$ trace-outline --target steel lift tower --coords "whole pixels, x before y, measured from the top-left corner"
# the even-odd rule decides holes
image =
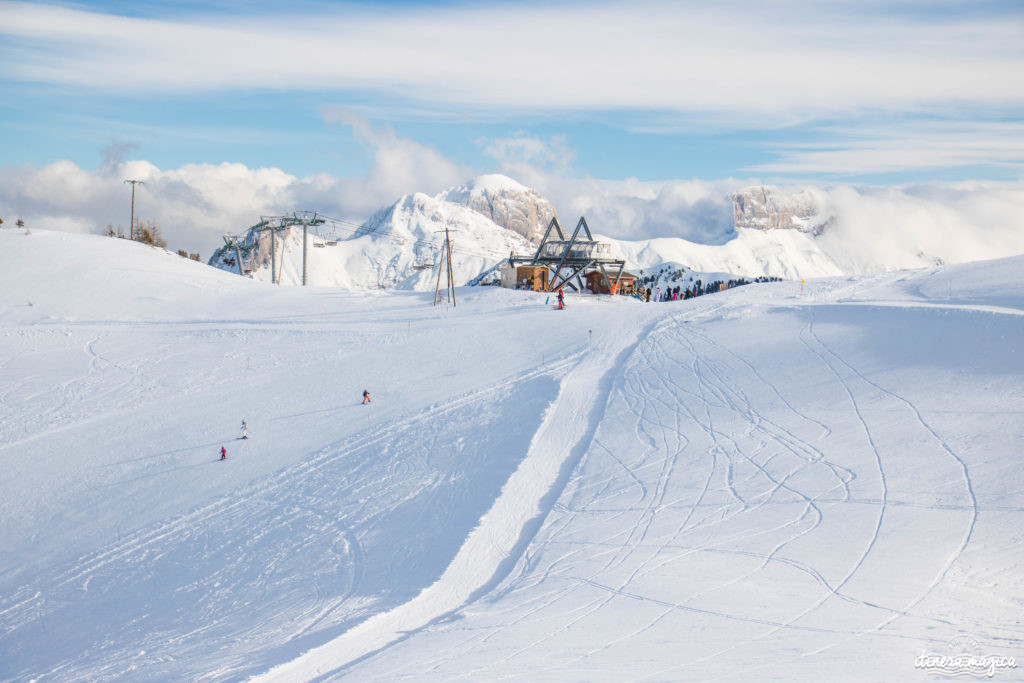
[[[590,231],[584,217],[580,218],[571,237],[567,239],[557,219],[553,216],[533,257],[510,255],[509,262],[513,269],[517,265],[544,266],[552,273],[544,290],[550,292],[566,286],[578,291],[583,289],[582,276],[589,268],[600,271],[611,292],[615,292],[625,264],[624,260],[610,258],[610,244],[596,241]],[[614,269],[614,279],[609,277],[608,272],[609,267]],[[552,230],[557,235],[557,239],[553,239]],[[585,239],[579,235],[582,229]]]
[[[276,243],[276,236],[278,232],[301,225],[303,229],[302,286],[307,285],[308,235],[309,226],[318,226],[324,224],[325,220],[318,216],[317,212],[304,211],[285,216],[261,217],[261,222],[251,227],[250,231],[257,233],[269,231],[271,235],[272,283],[280,284],[279,274],[277,268]],[[229,241],[230,236],[226,236],[225,241],[229,247],[238,245],[236,241]],[[240,273],[242,273],[241,262],[239,260]]]

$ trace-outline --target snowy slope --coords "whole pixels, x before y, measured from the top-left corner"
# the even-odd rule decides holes
[[[707,273],[729,273],[750,278],[762,276],[795,279],[852,274],[860,271],[847,271],[823,252],[819,243],[813,235],[793,230],[778,230],[769,232],[739,228],[737,237],[723,245],[703,245],[676,238],[662,238],[640,242],[621,241],[601,236],[602,241],[610,242],[619,257],[627,261],[627,268],[648,270],[666,263],[679,263],[695,271]]]
[[[432,293],[272,287],[120,239],[0,230],[0,379],[0,460],[0,680],[310,680],[485,680],[514,676],[530,680],[917,680],[915,660],[924,650],[940,652],[959,633],[971,634],[986,652],[1024,656],[1024,525],[1020,418],[1024,404],[1024,258],[907,272],[760,285],[673,304],[570,297],[567,311],[554,312],[544,295],[487,288],[462,288],[457,308],[431,307]],[[247,419],[251,439],[237,440],[240,420]],[[370,389],[373,405],[358,405],[362,388]]]
[[[417,193],[403,196],[391,206],[381,210],[356,231],[329,239],[309,231],[305,250],[307,282],[310,286],[327,286],[358,290],[385,289],[434,291],[442,265],[442,250],[446,228],[453,245],[452,258],[454,281],[461,286],[494,266],[513,251],[522,252],[530,248],[525,238],[513,231],[500,226],[480,213],[460,204]],[[286,285],[302,284],[303,236],[302,227],[292,227],[278,232],[276,244],[272,249],[270,231],[248,232],[245,245],[254,253],[255,267],[251,278],[270,283],[274,272],[273,258],[277,261],[278,283]],[[211,265],[237,273],[234,251],[221,250],[211,260]],[[441,272],[441,284],[446,284],[447,273]]]

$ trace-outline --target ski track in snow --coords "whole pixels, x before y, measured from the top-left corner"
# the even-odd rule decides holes
[[[951,566],[959,559],[969,542],[978,518],[978,504],[966,463],[952,448],[923,418],[920,411],[912,402],[896,393],[873,382],[831,350],[814,332],[813,323],[808,325],[807,332],[828,355],[854,374],[862,382],[871,386],[901,403],[912,412],[917,423],[956,464],[962,475],[962,481],[966,497],[970,500],[971,517],[966,527],[962,541],[951,554],[933,581],[926,587],[922,593],[879,625],[876,629],[882,629],[898,617],[905,614],[927,597],[946,576]]]
[[[608,377],[614,377],[619,355],[624,355],[639,342],[628,336],[616,342],[618,347],[626,346],[626,351],[581,356],[576,366],[563,377],[559,397],[535,436],[530,450],[489,511],[469,536],[439,580],[408,603],[379,614],[335,640],[253,680],[268,681],[343,675],[349,668],[368,658],[377,656],[433,624],[442,622],[480,594],[486,594],[500,579],[506,565],[511,567],[523,545],[532,537],[531,529],[546,518],[576,460],[572,454],[588,444],[601,418],[600,408],[608,390],[600,389]],[[543,436],[545,432],[559,433],[560,439]],[[588,416],[580,422],[574,422],[581,416]]]
[[[965,466],[924,421],[912,403],[868,380],[852,366],[830,349],[815,333],[812,322],[806,326],[806,337],[801,333],[801,340],[817,357],[842,386],[854,413],[863,430],[865,441],[876,462],[880,485],[877,520],[864,544],[863,552],[857,557],[848,571],[834,586],[825,581],[819,582],[829,591],[791,619],[777,625],[755,638],[733,644],[722,650],[710,653],[706,657],[689,661],[678,669],[670,669],[657,672],[651,677],[671,676],[685,669],[747,647],[755,640],[771,637],[782,629],[791,628],[812,612],[821,608],[831,598],[838,598],[881,610],[890,614],[872,630],[878,630],[905,614],[936,586],[966,546],[977,515],[977,507]],[[869,424],[862,411],[851,382],[840,373],[840,368],[849,371],[857,380],[874,388],[901,402],[913,412],[918,422],[963,469],[966,488],[971,500],[971,518],[965,536],[933,581],[925,589],[923,593],[901,608],[875,604],[845,595],[842,590],[861,569],[878,541],[887,508],[889,495],[883,460]],[[822,521],[820,511],[811,499],[787,487],[815,509],[816,517],[814,526],[800,533],[808,533],[818,527]],[[794,536],[774,548],[765,559],[765,563],[772,558],[788,543],[799,536]],[[841,644],[845,640],[802,654],[811,656]],[[729,676],[749,673],[761,667],[756,667],[738,672],[730,672]],[[719,590],[730,584],[722,583],[712,590]],[[735,579],[733,584],[750,575]]]
[[[827,586],[833,596],[848,600],[840,591],[861,568],[879,538],[888,503],[888,486],[881,456],[872,436],[870,427],[861,410],[850,382],[839,370],[847,370],[858,383],[867,385],[901,403],[914,414],[919,427],[926,431],[949,457],[955,461],[962,472],[965,491],[970,500],[969,510],[971,514],[962,542],[957,545],[934,578],[921,593],[899,608],[858,601],[863,605],[889,611],[889,615],[875,626],[825,646],[802,653],[802,657],[810,657],[840,646],[869,631],[881,630],[898,618],[908,615],[911,609],[922,601],[942,580],[967,546],[978,515],[978,507],[966,466],[945,441],[925,422],[916,406],[908,400],[870,380],[836,353],[815,333],[812,312],[811,320],[801,334],[802,343],[816,355],[842,385],[863,429],[866,440],[876,460],[882,488],[877,523],[863,552],[847,574],[836,587]],[[825,596],[790,621],[777,626],[760,637],[769,637],[784,628],[790,627],[811,612],[822,607],[829,597]],[[729,677],[739,675],[748,675],[765,667],[756,666],[730,673]],[[748,645],[748,641],[708,656],[708,659],[719,657],[736,648]],[[670,670],[658,674],[673,674]],[[697,660],[687,665],[696,664],[703,660]]]
[[[462,609],[467,627],[435,625],[449,647],[418,655],[416,673],[399,664],[407,653],[400,647],[347,672],[352,678],[478,680],[538,666],[544,652],[572,651],[561,655],[549,675],[574,680],[608,676],[631,680],[689,680],[696,670],[700,680],[757,676],[778,663],[714,668],[731,656],[792,642],[788,633],[815,635],[792,654],[813,661],[873,633],[888,632],[893,643],[914,637],[890,627],[902,618],[955,634],[958,624],[916,609],[941,585],[968,547],[980,511],[967,463],[935,430],[912,400],[868,377],[816,330],[812,306],[796,339],[812,363],[811,371],[848,405],[841,417],[816,415],[815,406],[797,402],[737,350],[680,316],[672,316],[641,343],[611,397],[601,426],[567,490],[513,574],[475,606]],[[683,614],[744,624],[753,629],[723,647],[633,676],[600,667],[601,655],[666,637],[670,621]],[[917,509],[911,521],[923,535],[943,526],[944,540],[901,585],[878,592],[876,586],[893,547],[893,513]],[[782,566],[798,572],[815,585],[796,590],[793,607],[760,617],[757,610],[715,607],[722,596],[773,580]],[[715,555],[753,560],[746,568],[699,588],[650,592],[650,580],[678,567],[681,579],[689,577],[688,562]],[[943,502],[921,503],[905,469],[916,466],[954,475],[960,492],[941,483]],[[622,600],[653,607],[650,618],[603,634],[598,624],[612,624]],[[845,564],[820,565],[806,540],[842,537]],[[623,432],[619,421],[629,415],[642,456],[621,451],[601,434]],[[915,440],[931,445],[905,455],[903,444]],[[840,603],[851,606],[853,619],[835,619]],[[892,457],[902,458],[898,479],[889,471]],[[856,534],[841,531],[854,510]],[[591,463],[602,458],[609,463],[601,468]]]
[[[276,388],[241,380],[262,367],[279,383],[298,373],[310,382],[333,356],[394,344],[413,358],[404,372],[438,356],[424,382],[444,385],[459,373],[472,376],[457,392],[416,390],[415,409],[329,433],[323,425],[339,415],[355,424],[370,413],[339,412],[332,397],[271,413],[261,429],[280,429],[279,448],[291,448],[288,430],[313,429],[332,434],[287,463],[139,526],[80,553],[48,548],[47,533],[85,526],[92,509],[47,513],[59,530],[34,527],[13,556],[33,559],[36,542],[56,560],[26,573],[9,560],[0,574],[8,589],[0,598],[0,680],[631,680],[819,680],[911,678],[915,654],[967,631],[1022,658],[1019,528],[1024,501],[1012,483],[1020,453],[982,451],[1012,445],[1024,389],[1012,355],[1022,334],[1013,297],[968,298],[980,285],[967,278],[964,301],[926,300],[939,271],[809,283],[798,297],[790,282],[686,302],[638,307],[610,320],[624,327],[558,347],[522,345],[514,353],[549,350],[534,362],[471,368],[494,335],[518,331],[514,325],[491,329],[497,317],[535,315],[531,308],[477,309],[473,317],[422,318],[431,349],[417,356],[403,302],[381,297],[357,313],[287,314],[177,322],[49,321],[0,328],[0,408],[19,417],[0,421],[0,456],[20,473],[33,471],[16,456],[83,434],[104,438],[134,414],[121,406],[157,406],[170,411],[238,380],[237,391],[277,397]],[[180,469],[197,478],[246,462],[238,444],[226,464],[212,463],[214,443],[190,426],[180,449],[128,454],[59,475],[83,478],[88,507],[145,511],[150,501],[116,499],[158,494],[139,482]],[[897,338],[924,321],[930,330],[967,330],[917,364],[871,340]],[[607,316],[597,302],[528,328],[539,336],[579,335]],[[960,353],[983,342],[1006,357],[987,364],[961,363]],[[955,393],[964,406],[936,401],[935,391]],[[11,501],[0,501],[1,510],[32,518]],[[324,342],[306,357],[307,337]]]
[[[530,387],[532,381],[559,374],[572,362],[571,357],[427,409],[410,418],[383,424],[345,442],[329,445],[303,462],[259,484],[179,518],[164,523],[86,557],[64,571],[44,578],[45,592],[28,586],[0,603],[0,640],[26,628],[54,630],[48,615],[82,599],[81,593],[94,593],[102,601],[116,589],[115,576],[140,572],[175,574],[174,558],[166,556],[169,548],[201,544],[194,554],[210,565],[211,573],[178,586],[174,592],[209,604],[201,610],[201,624],[170,637],[133,645],[138,650],[165,649],[185,653],[203,647],[203,638],[244,640],[254,634],[261,639],[303,643],[303,637],[331,623],[328,633],[366,617],[375,598],[362,597],[355,606],[347,606],[366,571],[363,548],[352,526],[369,527],[372,521],[401,509],[425,485],[428,490],[444,483],[423,477],[432,469],[425,458],[415,462],[399,456],[380,460],[372,454],[407,435],[417,439],[430,432],[429,423],[441,424],[478,405],[500,405],[503,397]],[[316,547],[313,578],[317,598],[299,613],[288,609],[286,596],[302,586],[268,595],[268,584],[277,579],[278,565],[294,562],[293,556],[308,557]],[[127,675],[124,660],[108,652],[101,658],[113,660],[109,665],[87,657],[52,670],[49,674],[63,678]],[[288,616],[282,624],[247,622],[242,631],[226,633],[239,606],[221,603],[243,586],[248,608],[258,606],[269,621],[276,608]],[[339,518],[326,518],[325,511],[340,506],[327,504],[326,493],[342,501],[366,489],[384,503],[360,508],[341,504]],[[234,558],[229,552],[202,550],[207,538],[242,538]],[[215,675],[235,677],[246,668],[260,667],[258,662],[246,662],[243,655]],[[136,590],[146,591],[151,581],[142,576],[124,580]],[[320,582],[331,574],[331,596],[320,592]],[[279,543],[291,528],[297,533],[291,547]],[[367,454],[355,468],[345,463],[361,453]],[[321,530],[306,542],[303,528]],[[306,490],[307,501],[295,499],[294,490]],[[452,507],[440,501],[440,505],[418,505],[420,509]],[[386,491],[378,487],[381,480],[390,482]],[[261,531],[254,536],[245,529],[254,527]],[[344,480],[336,481],[336,471],[343,472]],[[144,592],[132,596],[144,602]]]

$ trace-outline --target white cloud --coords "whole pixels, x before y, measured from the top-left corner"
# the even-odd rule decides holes
[[[565,136],[554,136],[547,141],[521,132],[510,137],[478,141],[485,154],[493,158],[503,165],[534,164],[550,168],[567,168],[575,158],[575,153],[566,146]]]
[[[111,149],[106,163],[96,170],[86,170],[67,160],[40,167],[28,165],[0,167],[0,216],[9,224],[22,217],[30,227],[99,233],[109,224],[128,226],[130,188],[123,183],[127,177],[144,181],[136,193],[136,218],[157,221],[173,249],[199,250],[205,257],[221,244],[221,235],[243,231],[263,216],[309,210],[356,223],[410,191],[433,193],[467,181],[476,171],[456,164],[434,149],[398,136],[390,127],[376,126],[345,109],[324,110],[324,120],[352,127],[357,139],[369,149],[374,163],[364,176],[343,178],[322,174],[299,178],[276,168],[250,168],[241,164],[188,164],[176,169],[161,169],[146,161],[119,161],[118,155],[124,148]],[[935,183],[902,187],[857,187],[842,185],[814,190],[837,219],[824,238],[839,243],[853,263],[879,264],[878,254],[923,255],[952,262],[1024,253],[1024,181],[1008,182]],[[572,225],[583,215],[594,232],[619,239],[636,240],[658,237],[680,237],[702,243],[721,243],[733,236],[731,192],[760,181],[735,179],[647,182],[634,179],[615,181],[574,177],[571,167],[561,162],[573,156],[561,139],[543,140],[515,136],[492,141],[477,141],[508,173],[550,199],[566,225]],[[894,260],[888,267],[905,267],[919,263]]]
[[[32,228],[100,233],[108,223],[128,225],[130,189],[122,183],[125,176],[144,180],[136,195],[136,215],[141,221],[156,220],[173,249],[199,250],[205,259],[221,242],[220,235],[241,232],[261,217],[306,209],[357,222],[400,196],[368,185],[367,178],[339,179],[325,174],[300,179],[273,168],[250,169],[241,164],[189,165],[164,171],[144,161],[125,162],[114,173],[105,167],[90,172],[64,160],[39,168],[26,165],[0,169],[0,215],[9,227],[19,216]],[[838,186],[816,190],[836,219],[823,238],[832,243],[831,253],[845,253],[851,266],[865,271],[882,265],[892,268],[916,266],[929,257],[955,262],[1024,253],[1024,181],[1010,182],[939,183],[898,188]],[[564,223],[571,227],[582,214],[594,232],[616,238],[635,240],[657,237],[682,237],[696,242],[721,243],[732,235],[732,208],[728,194],[749,183],[740,180],[644,182],[577,179],[538,172],[538,190],[554,203]]]
[[[574,224],[583,215],[592,231],[620,239],[634,240],[658,237],[679,237],[701,243],[722,243],[734,234],[732,222],[732,205],[728,194],[747,183],[734,180],[706,181],[696,180],[686,181],[642,182],[635,179],[612,181],[550,177],[546,182],[546,195],[555,204],[563,221]]]
[[[1024,181],[974,181],[970,182],[939,182],[910,186],[794,185],[777,188],[783,195],[809,189],[821,200],[825,214],[836,216],[823,238],[832,244],[829,253],[845,254],[853,271],[868,272],[882,268],[912,268],[938,258],[948,263],[995,258],[1024,253]],[[617,239],[640,240],[661,237],[678,237],[701,243],[722,244],[733,236],[733,205],[728,195],[744,187],[762,184],[758,179],[682,180],[647,182],[631,179],[620,181],[575,178],[534,169],[534,186],[555,205],[563,222],[574,226],[579,216],[585,216],[592,231]]]
[[[883,12],[878,4],[836,3],[649,2],[608,3],[465,5],[398,9],[347,6],[322,12],[245,18],[204,15],[175,20],[115,16],[59,6],[17,2],[0,3],[0,34],[6,35],[6,71],[9,78],[122,92],[185,91],[249,88],[383,91],[421,103],[445,103],[465,109],[535,111],[594,109],[748,113],[752,117],[847,111],[852,108],[905,109],[954,101],[1019,106],[1024,100],[1024,22],[1012,7],[997,15],[951,21],[927,10]]]
[[[478,139],[476,143],[485,155],[495,160],[499,172],[514,178],[525,185],[537,188],[548,187],[550,178],[571,176],[573,163],[576,157],[575,151],[567,147],[565,136],[554,136],[546,140],[520,132],[509,137],[492,139]]]
[[[14,216],[22,218],[31,227],[79,232],[103,232],[108,224],[127,232],[131,208],[131,188],[122,182],[128,178],[144,181],[135,190],[135,218],[143,222],[155,220],[173,249],[201,250],[207,256],[220,241],[221,235],[242,230],[258,221],[261,213],[270,214],[293,210],[291,195],[298,180],[277,169],[250,169],[240,164],[203,165],[193,164],[170,170],[162,170],[145,161],[130,161],[89,171],[69,161],[59,161],[39,168],[29,165],[0,168],[0,201],[5,221]]]
[[[892,121],[884,128],[877,126],[866,126],[860,129],[834,128],[822,130],[827,142],[811,144],[795,144],[779,150],[779,161],[751,166],[745,169],[754,173],[809,174],[872,174],[947,167],[965,167],[994,164],[1024,170],[1024,122]]]
[[[734,234],[732,223],[732,206],[728,196],[732,191],[751,183],[732,179],[715,181],[702,180],[645,182],[632,178],[616,181],[576,177],[573,166],[576,155],[561,135],[546,140],[521,133],[507,138],[477,141],[483,152],[497,163],[497,170],[540,192],[553,203],[563,222],[573,228],[580,216],[585,216],[592,231],[621,239],[646,239],[656,237],[679,237],[703,243],[721,243]]]
[[[364,205],[367,197],[373,197],[375,202],[386,196],[392,200],[403,194],[416,191],[432,194],[463,181],[473,173],[469,168],[448,159],[436,150],[409,139],[400,137],[388,126],[373,126],[370,122],[345,108],[330,107],[323,110],[322,115],[327,123],[338,123],[351,127],[357,140],[370,148],[373,158],[373,166],[365,178],[349,182],[345,190],[345,200],[358,206]]]
[[[906,268],[920,265],[921,261],[938,259],[950,263],[997,258],[1024,253],[1024,181],[1010,182],[936,183],[898,188],[863,188],[840,186],[826,190],[827,200],[837,220],[822,238],[838,247],[831,252],[845,254],[851,264],[862,267]]]
[[[374,127],[349,111],[333,110],[325,113],[326,119],[352,126],[357,138],[369,148],[374,162],[364,177],[337,178],[323,173],[300,179],[277,168],[251,168],[239,163],[188,164],[176,169],[161,169],[147,161],[120,161],[113,152],[99,169],[90,172],[65,159],[39,168],[28,164],[0,167],[0,216],[6,221],[20,217],[33,227],[83,232],[103,232],[108,224],[127,230],[130,220],[130,188],[123,183],[126,178],[141,180],[144,184],[136,188],[135,215],[138,221],[156,220],[172,249],[200,250],[206,257],[222,243],[222,235],[243,231],[266,215],[278,215],[310,209],[338,219],[358,222],[407,193],[417,191],[434,193],[465,180],[473,173],[418,142],[398,137],[388,127]]]

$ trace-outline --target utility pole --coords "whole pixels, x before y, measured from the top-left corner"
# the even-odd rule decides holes
[[[447,275],[447,281],[445,298],[452,306],[456,305],[453,270],[451,258],[451,244],[448,227],[444,230],[445,238],[441,258],[444,264]],[[437,283],[435,289],[435,294],[434,305],[436,306],[440,299],[439,288],[442,263],[438,263],[439,269]]]
[[[124,183],[132,185],[131,204],[130,231],[130,239],[134,242],[134,202],[135,188],[136,184],[144,184],[144,182],[139,180],[125,180]]]

